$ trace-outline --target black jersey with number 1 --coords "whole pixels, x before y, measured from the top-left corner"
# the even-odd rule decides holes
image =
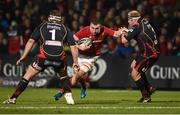
[[[31,37],[30,38],[40,42],[40,54],[38,54],[39,57],[44,58],[50,59],[54,60],[59,58],[64,52],[63,50],[64,48],[64,44],[66,43],[71,46],[71,45],[75,45],[75,42],[73,38],[73,35],[68,28],[63,25],[64,24],[53,23],[45,21],[46,22],[41,23],[38,27],[37,26],[31,35]]]

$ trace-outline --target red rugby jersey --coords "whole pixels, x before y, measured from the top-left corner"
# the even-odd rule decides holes
[[[85,51],[79,51],[79,53],[84,55],[91,56],[96,56],[101,55],[101,49],[103,40],[107,38],[109,36],[113,37],[115,31],[110,29],[107,27],[103,26],[102,25],[100,34],[96,35],[93,35],[90,31],[90,26],[86,26],[76,33],[75,34],[76,36],[79,40],[83,38],[87,37],[91,39],[92,39],[93,43],[90,49],[89,49]]]

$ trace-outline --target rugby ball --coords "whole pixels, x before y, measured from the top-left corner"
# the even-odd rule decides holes
[[[92,44],[92,40],[91,39],[86,37],[87,38],[83,38],[78,41],[78,45],[83,46],[81,45],[91,46]]]

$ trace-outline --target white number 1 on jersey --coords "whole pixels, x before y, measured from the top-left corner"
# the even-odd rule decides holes
[[[52,33],[51,36],[52,40],[55,40],[55,34],[56,30],[54,29],[48,31]]]

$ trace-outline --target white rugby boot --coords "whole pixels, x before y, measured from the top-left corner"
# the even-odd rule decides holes
[[[16,98],[11,98],[13,99],[8,98],[7,100],[3,101],[3,104],[16,104]]]
[[[70,92],[66,93],[65,92],[64,96],[66,100],[67,104],[72,105],[76,104],[75,103],[74,100],[72,96],[72,93]]]

